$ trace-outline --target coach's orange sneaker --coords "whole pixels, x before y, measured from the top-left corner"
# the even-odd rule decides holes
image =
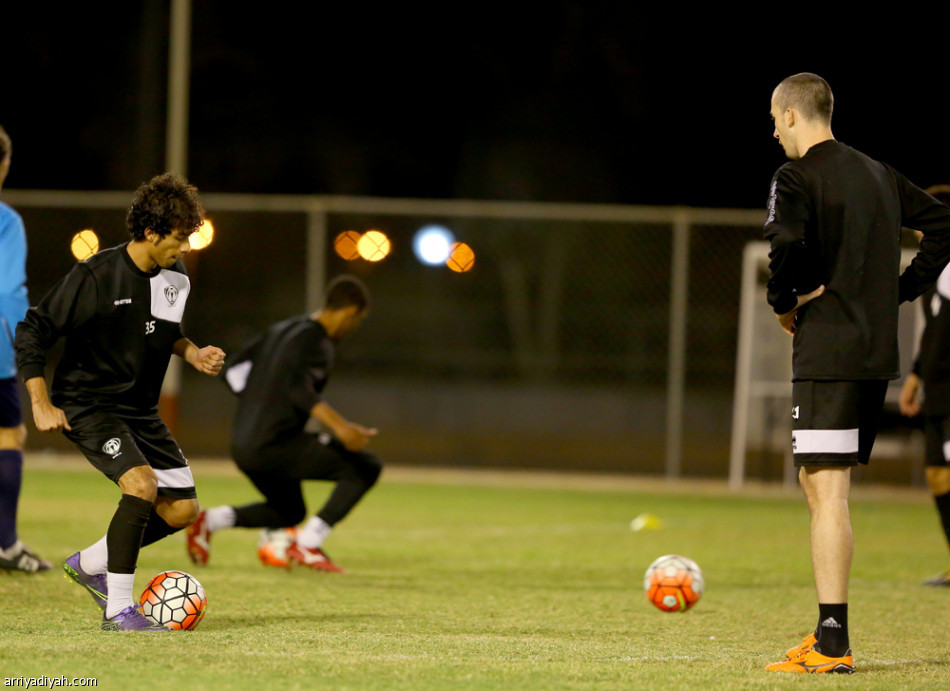
[[[822,654],[813,649],[809,649],[802,652],[795,657],[784,661],[767,665],[764,669],[771,671],[798,673],[841,673],[850,674],[854,672],[854,667],[852,651],[848,649],[844,657],[829,657]]]
[[[804,652],[813,649],[817,641],[817,639],[814,633],[811,633],[803,639],[801,644],[790,649],[786,653],[786,658],[790,660],[798,656]]]

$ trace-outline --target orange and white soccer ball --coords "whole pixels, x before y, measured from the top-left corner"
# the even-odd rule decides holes
[[[204,589],[198,580],[186,572],[173,570],[162,572],[151,579],[142,594],[140,600],[141,612],[152,622],[174,630],[193,630],[204,617],[208,602]]]
[[[298,532],[297,527],[288,527],[290,528],[263,529],[260,534],[257,551],[258,557],[263,565],[281,568],[291,568],[285,552],[295,540]]]
[[[648,600],[659,609],[666,612],[684,612],[694,606],[702,596],[704,589],[704,579],[701,569],[693,560],[680,555],[670,554],[658,558],[647,568],[644,578],[644,587]]]

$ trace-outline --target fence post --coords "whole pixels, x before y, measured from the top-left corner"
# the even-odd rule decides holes
[[[690,225],[689,217],[686,211],[680,209],[674,216],[671,268],[669,347],[667,386],[666,449],[665,474],[668,479],[680,477],[682,465],[683,410],[685,381],[686,335],[688,300]]]

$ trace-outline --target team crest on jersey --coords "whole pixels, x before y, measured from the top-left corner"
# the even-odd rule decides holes
[[[121,453],[121,439],[115,437],[108,440],[103,444],[102,449],[103,452],[115,458]]]
[[[177,287],[173,285],[167,285],[164,289],[164,295],[170,306],[174,306],[177,300],[179,295],[179,291]]]
[[[151,296],[151,315],[157,319],[180,324],[190,291],[190,282],[186,274],[164,269],[150,278]]]

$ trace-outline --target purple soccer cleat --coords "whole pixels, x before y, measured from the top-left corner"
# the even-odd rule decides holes
[[[105,611],[108,598],[107,580],[105,574],[99,574],[95,575],[86,573],[80,566],[80,553],[76,552],[64,561],[63,568],[67,578],[85,587],[101,610]]]
[[[110,631],[133,632],[169,632],[170,630],[161,625],[154,623],[145,617],[137,607],[133,605],[126,608],[114,617],[109,619],[104,616],[101,626],[102,630]]]

